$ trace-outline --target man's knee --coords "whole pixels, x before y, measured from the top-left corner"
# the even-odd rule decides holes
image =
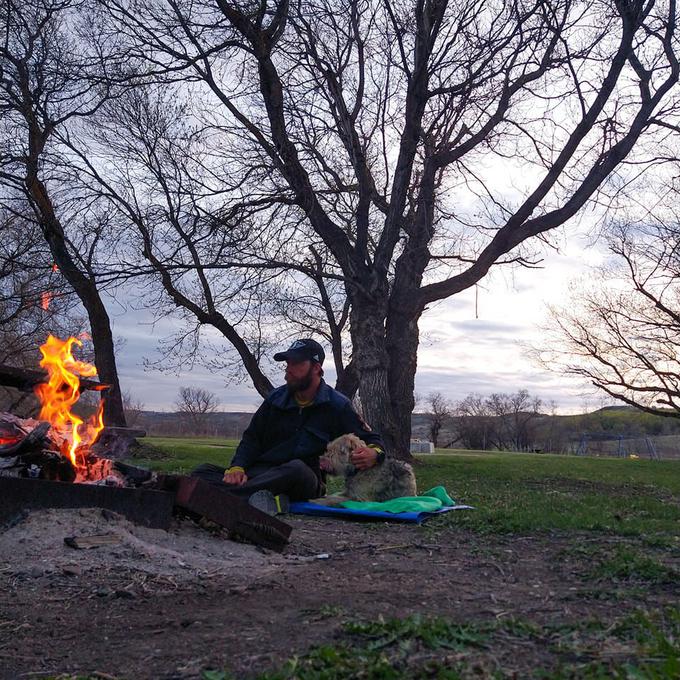
[[[302,460],[298,459],[295,459],[288,461],[280,466],[299,473],[313,472]]]
[[[285,469],[288,476],[292,478],[309,481],[308,480],[316,479],[316,475],[310,467],[300,459],[294,459],[279,466]]]
[[[295,459],[285,463],[280,466],[285,472],[284,474],[290,489],[289,494],[292,500],[305,500],[318,495],[319,481],[314,471],[305,463],[301,460]]]
[[[190,476],[197,477],[209,481],[221,481],[223,477],[225,470],[224,468],[210,463],[205,463],[197,466],[191,471]]]

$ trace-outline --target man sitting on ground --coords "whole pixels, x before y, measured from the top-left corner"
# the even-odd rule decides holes
[[[329,442],[343,434],[354,433],[366,442],[367,446],[356,449],[350,459],[357,469],[364,470],[382,462],[385,456],[380,436],[369,428],[354,410],[349,399],[325,383],[322,365],[326,355],[320,344],[312,339],[301,339],[293,343],[288,350],[274,355],[275,361],[286,361],[285,385],[273,390],[256,412],[244,434],[228,469],[210,464],[200,465],[192,472],[193,476],[227,487],[230,493],[248,497],[251,504],[271,514],[288,511],[288,500],[301,501],[325,495],[324,476],[319,467],[319,459]]]

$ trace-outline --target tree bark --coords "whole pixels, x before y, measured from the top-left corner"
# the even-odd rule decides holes
[[[67,248],[63,227],[56,215],[53,205],[46,188],[39,178],[37,172],[37,162],[34,167],[29,167],[25,183],[27,192],[33,203],[35,211],[55,262],[80,299],[88,314],[95,357],[95,364],[100,381],[108,386],[103,399],[105,425],[125,427],[126,423],[115,357],[113,337],[108,314],[99,294],[96,284],[84,275],[77,266]]]
[[[353,399],[359,390],[359,378],[354,361],[350,361],[346,366],[340,368],[336,382],[335,389],[339,391],[350,399]]]
[[[418,315],[392,313],[388,317],[386,337],[386,344],[390,367],[388,384],[390,401],[395,425],[393,435],[395,456],[404,460],[410,460],[411,418],[415,403],[415,378],[417,367],[417,353],[419,342]]]
[[[372,299],[354,292],[351,313],[351,330],[353,350],[353,359],[359,379],[359,391],[364,417],[369,426],[380,433],[389,454],[403,458],[403,451],[396,437],[397,429],[389,393],[389,381],[390,363],[385,344],[385,320],[386,294],[379,295]]]

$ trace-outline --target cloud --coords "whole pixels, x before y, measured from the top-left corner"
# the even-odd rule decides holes
[[[587,263],[596,263],[605,257],[601,249],[589,247],[585,238],[576,238],[563,245],[561,253],[549,252],[541,269],[497,269],[479,285],[429,307],[420,321],[421,337],[415,390],[422,396],[437,390],[455,402],[470,393],[513,392],[525,388],[546,402],[556,401],[560,410],[572,412],[582,408],[584,388],[574,380],[538,369],[525,356],[524,344],[540,338],[540,326],[545,321],[546,304],[564,302],[569,281],[585,272]],[[228,376],[210,371],[199,365],[184,368],[178,375],[145,369],[144,359],[153,361],[159,358],[158,341],[177,330],[182,322],[170,315],[153,323],[150,311],[133,309],[121,298],[112,306],[114,335],[125,342],[117,357],[123,389],[127,389],[149,409],[172,410],[180,385],[194,385],[213,391],[220,401],[221,409],[232,411],[253,411],[262,400],[250,383],[228,384]],[[279,367],[268,367],[273,383],[283,383]],[[327,380],[332,385],[335,380],[335,373],[328,361]]]

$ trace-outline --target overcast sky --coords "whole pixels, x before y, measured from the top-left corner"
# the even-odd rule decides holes
[[[456,402],[472,392],[488,395],[494,392],[514,392],[524,387],[547,404],[554,400],[560,413],[572,413],[596,406],[597,397],[587,396],[588,390],[573,380],[539,369],[525,356],[524,345],[538,339],[546,316],[546,304],[564,300],[569,281],[587,274],[587,266],[601,259],[602,253],[582,236],[573,236],[560,247],[560,252],[548,254],[541,269],[500,269],[491,277],[483,281],[478,290],[478,318],[475,318],[475,288],[429,308],[422,319],[416,390],[423,400],[417,410],[422,410],[425,395],[437,390]],[[172,410],[179,385],[200,386],[215,393],[224,411],[253,411],[262,400],[249,384],[226,385],[225,377],[199,366],[179,374],[145,370],[144,359],[152,360],[158,357],[157,342],[176,327],[176,322],[169,318],[151,327],[148,312],[123,310],[114,303],[111,307],[115,335],[126,343],[117,356],[122,386],[150,410]],[[335,377],[333,369],[327,366],[326,378],[333,385]],[[282,383],[282,373],[269,376],[276,385]]]

